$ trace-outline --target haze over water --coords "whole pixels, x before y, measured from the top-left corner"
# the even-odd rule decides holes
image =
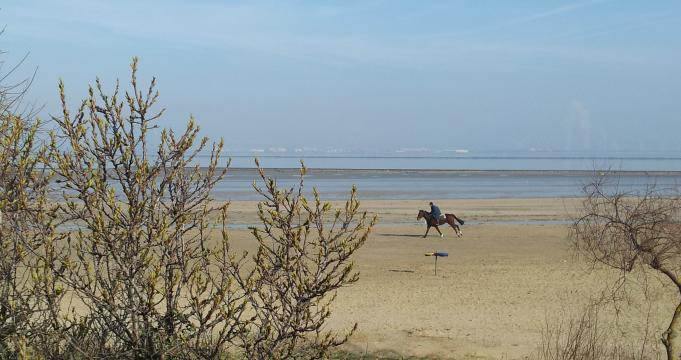
[[[600,153],[578,152],[514,151],[470,151],[469,150],[423,151],[363,152],[358,151],[298,152],[271,151],[247,152],[243,151],[231,152],[227,151],[224,156],[232,158],[232,167],[249,168],[254,166],[253,158],[258,157],[263,167],[276,168],[298,168],[302,159],[308,168],[331,169],[379,169],[444,170],[485,170],[582,171],[601,170],[636,171],[681,171],[681,153],[673,152],[620,152]]]
[[[325,199],[345,199],[353,183],[357,186],[361,199],[449,199],[571,197],[580,196],[582,187],[593,179],[593,175],[615,172],[612,179],[619,187],[633,191],[644,189],[649,183],[671,192],[681,183],[681,155],[673,153],[603,154],[528,151],[524,152],[424,152],[377,153],[371,154],[348,151],[343,153],[283,153],[263,152],[257,153],[232,153],[232,167],[226,179],[219,184],[214,194],[220,200],[257,200],[258,196],[253,191],[251,185],[257,174],[254,170],[254,156],[258,157],[262,166],[268,170],[267,174],[277,179],[281,184],[291,186],[296,183],[301,159],[310,170],[305,179],[307,186],[317,188]]]

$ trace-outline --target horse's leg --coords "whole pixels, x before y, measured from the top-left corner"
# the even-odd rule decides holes
[[[454,230],[455,232],[458,237],[462,237],[462,231],[461,231],[459,226],[455,223],[457,222],[452,221],[451,223],[450,221],[450,225]]]
[[[455,218],[453,219],[448,216],[447,215],[446,221],[454,230],[457,236],[460,237],[462,236],[462,233],[459,227],[456,223],[456,218],[453,214],[452,216]]]
[[[428,224],[426,232],[423,237],[424,238],[426,238],[431,226],[429,225]]]
[[[440,235],[441,238],[444,237],[444,236],[437,225],[434,226],[437,231]]]

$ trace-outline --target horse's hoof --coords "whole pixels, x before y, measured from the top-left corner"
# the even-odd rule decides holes
[[[424,238],[426,238],[425,234],[423,237]]]
[[[445,236],[442,234],[440,234],[440,237],[443,238]]]

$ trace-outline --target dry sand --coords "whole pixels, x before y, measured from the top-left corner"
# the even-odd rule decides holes
[[[445,358],[521,359],[531,355],[538,345],[546,318],[574,309],[578,311],[589,298],[596,296],[614,274],[604,268],[592,273],[586,272],[584,264],[573,257],[568,246],[568,221],[579,201],[575,199],[499,199],[495,200],[452,200],[439,203],[443,212],[453,212],[466,221],[463,238],[457,238],[451,228],[443,228],[444,240],[432,230],[427,239],[422,238],[426,226],[416,220],[417,209],[427,209],[427,203],[420,201],[367,201],[362,204],[364,208],[380,214],[381,221],[355,259],[361,275],[358,282],[339,291],[328,330],[344,330],[358,322],[359,328],[345,348],[351,351],[402,356],[429,356]],[[632,316],[618,318],[619,327],[613,331],[630,343],[639,342],[648,309],[639,299],[634,299]],[[658,300],[652,302],[652,331],[659,331],[672,312],[672,290],[658,288],[650,291]],[[231,206],[232,221],[237,224],[255,223],[254,202],[235,202]],[[254,243],[246,230],[236,228],[231,232],[235,245],[252,250]],[[446,251],[450,257],[438,259],[437,275],[434,274],[434,258],[423,255],[433,251]]]

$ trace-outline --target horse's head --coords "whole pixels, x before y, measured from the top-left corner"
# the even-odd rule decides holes
[[[424,216],[425,218],[425,213],[427,213],[423,210],[419,210],[417,217],[417,220],[419,220],[423,218]]]

